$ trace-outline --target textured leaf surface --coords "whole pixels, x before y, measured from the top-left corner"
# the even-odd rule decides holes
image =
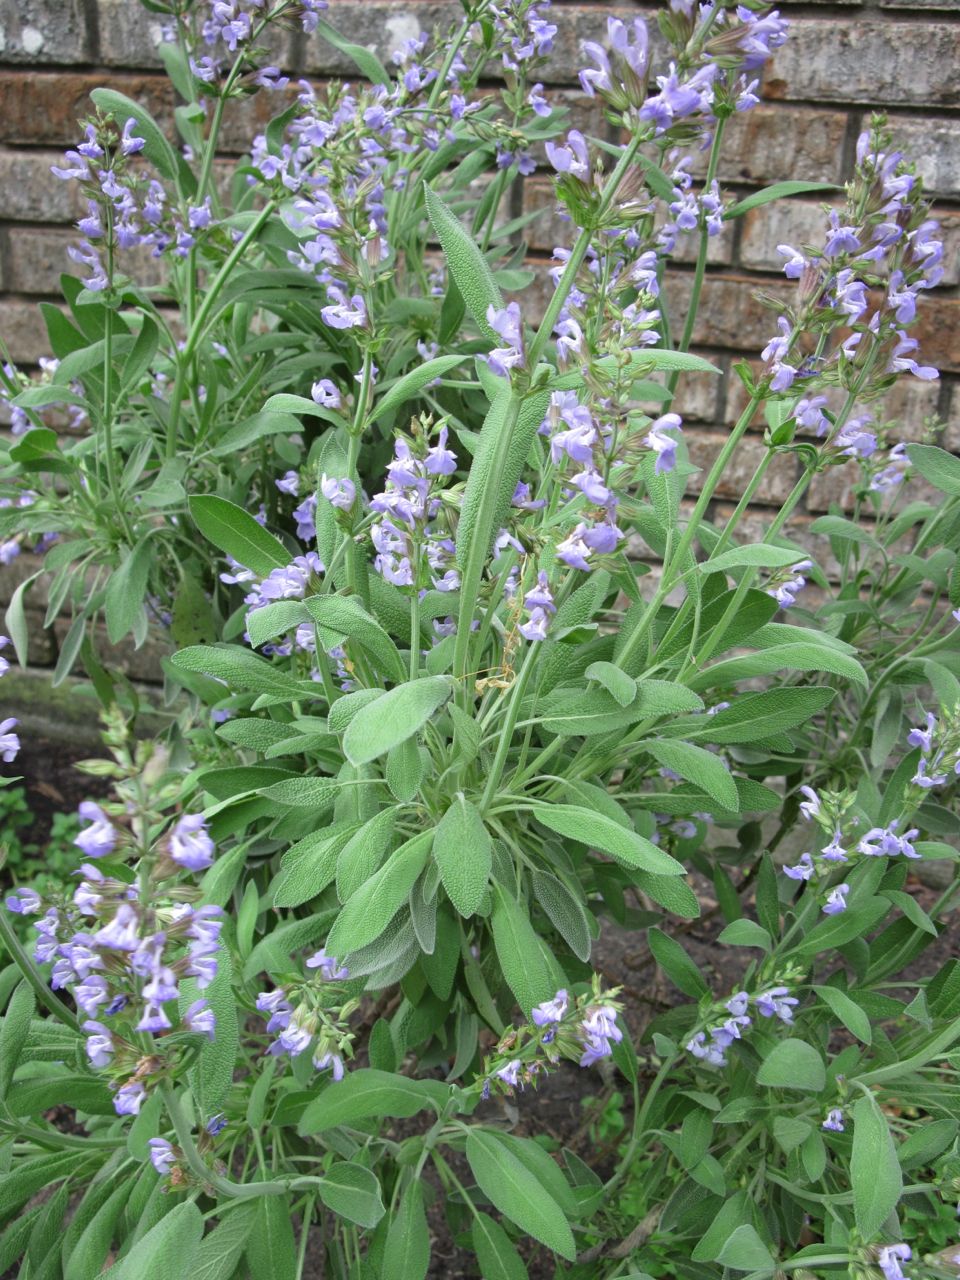
[[[478,810],[462,793],[458,793],[441,819],[434,833],[433,856],[440,871],[442,882],[450,900],[461,916],[470,917],[476,912],[488,883],[492,862],[492,843]]]
[[[561,1208],[532,1173],[492,1135],[473,1128],[468,1135],[466,1147],[467,1160],[480,1188],[495,1207],[524,1231],[563,1257],[571,1261],[575,1258],[576,1252],[572,1231]]]
[[[397,1074],[371,1069],[359,1069],[349,1073],[342,1081],[328,1084],[320,1095],[309,1103],[299,1125],[300,1134],[308,1135],[342,1124],[348,1125],[355,1121],[372,1117],[408,1118],[424,1110],[440,1110],[450,1098],[450,1087],[434,1080],[413,1080]]]
[[[853,1142],[850,1168],[856,1224],[864,1240],[868,1242],[874,1239],[888,1216],[895,1208],[902,1193],[902,1176],[895,1146],[887,1121],[872,1095],[860,1097],[853,1107]]]
[[[492,306],[498,310],[503,308],[503,299],[484,254],[456,216],[433,190],[424,186],[424,196],[428,215],[443,249],[450,271],[465,302],[481,332],[495,343],[499,343],[500,339],[487,320],[487,307]]]
[[[405,683],[397,686],[369,705],[362,708],[348,726],[343,739],[344,752],[351,763],[358,765],[371,762],[417,732],[451,695],[454,687],[450,679],[441,675]]]
[[[534,809],[536,820],[559,834],[605,852],[624,865],[662,875],[680,875],[684,873],[683,865],[661,850],[647,839],[615,822],[604,814],[573,805],[538,803]]]
[[[343,956],[356,951],[374,941],[383,931],[406,900],[427,859],[433,832],[425,832],[414,837],[392,853],[383,867],[360,887],[343,907],[331,931],[326,944],[331,954]]]

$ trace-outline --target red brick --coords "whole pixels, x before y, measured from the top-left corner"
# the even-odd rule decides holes
[[[847,116],[845,112],[779,103],[775,105],[761,105],[746,113],[737,113],[728,123],[720,159],[719,174],[721,182],[738,182],[761,185],[788,178],[799,180],[841,182],[843,178],[843,142],[847,125]],[[700,177],[706,170],[706,154],[698,153],[692,171]]]
[[[947,106],[960,103],[960,87],[955,72],[960,59],[960,26],[937,22],[882,21],[858,15],[854,18],[797,18],[792,22],[789,38],[769,65],[762,85],[765,98],[860,104]]]
[[[71,147],[81,136],[77,120],[93,113],[93,105],[89,97],[91,90],[103,85],[107,78],[101,73],[55,72],[15,72],[5,68],[0,73],[0,141],[8,143]],[[155,115],[164,115],[172,119],[173,89],[164,76],[109,76],[111,87],[140,102]]]
[[[756,469],[767,451],[762,439],[755,436],[747,436],[742,439],[716,489],[717,497],[739,500]],[[688,492],[699,493],[706,473],[715,460],[728,437],[728,432],[705,429],[686,430],[685,435],[691,462],[702,469],[700,474],[689,477]],[[756,503],[768,505],[781,504],[789,494],[798,477],[798,464],[795,454],[780,454],[772,462],[756,495]]]

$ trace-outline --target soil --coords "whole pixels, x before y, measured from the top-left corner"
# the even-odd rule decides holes
[[[612,1152],[596,1148],[589,1133],[584,1098],[602,1096],[623,1084],[598,1068],[586,1073],[566,1062],[537,1089],[513,1100],[495,1099],[485,1105],[484,1119],[510,1127],[518,1135],[544,1134],[581,1155],[602,1178],[613,1164]],[[34,819],[32,827],[21,833],[21,839],[43,846],[55,813],[75,811],[81,799],[105,795],[104,781],[81,773],[72,766],[91,752],[36,738],[26,742],[15,764],[3,767],[4,776],[22,778]],[[640,935],[607,924],[594,952],[594,964],[609,986],[621,986],[626,1020],[636,1041],[653,1018],[670,1008],[677,998],[677,992],[656,967]],[[724,923],[707,881],[695,874],[695,887],[704,910],[700,920],[678,925],[686,951],[715,992],[735,991],[742,971],[744,951],[714,945]],[[434,1182],[435,1198],[428,1214],[433,1240],[429,1280],[475,1280],[477,1269],[471,1252],[458,1247],[446,1221],[441,1188]],[[960,950],[960,915],[956,915],[940,936],[900,977],[904,980],[924,978]],[[313,1231],[303,1280],[326,1280],[320,1232]],[[553,1280],[554,1265],[541,1251],[528,1253],[529,1280]],[[920,905],[929,910],[940,894],[912,878],[907,886]],[[72,1112],[50,1119],[68,1131],[72,1126]],[[468,1170],[451,1161],[461,1181],[470,1181]],[[9,887],[0,871],[0,891]]]

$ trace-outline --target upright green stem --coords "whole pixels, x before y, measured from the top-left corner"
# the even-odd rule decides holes
[[[509,703],[505,720],[501,728],[497,751],[487,781],[481,802],[480,809],[482,814],[488,809],[496,793],[512,742],[513,736],[524,694],[537,654],[537,642],[530,642],[520,672],[509,692]]]
[[[168,459],[176,457],[179,435],[179,420],[186,379],[192,358],[203,335],[206,323],[231,272],[250,244],[254,241],[277,207],[277,199],[271,199],[266,204],[231,251],[207,289],[195,316],[178,361],[171,397],[166,440],[166,455]]]
[[[678,580],[674,567],[682,564],[696,537],[698,529],[718,483],[753,418],[762,397],[755,393],[741,415],[710,470],[675,551],[664,564],[660,585],[639,623],[630,636],[615,661],[624,669],[640,643],[646,636],[648,628],[663,602]]]
[[[411,681],[416,680],[419,674],[420,650],[421,645],[420,628],[420,598],[418,592],[414,589],[411,599],[410,647],[409,666],[409,677]]]
[[[696,321],[700,297],[704,280],[710,240],[706,215],[701,211],[700,240],[687,314],[679,344],[677,349],[682,352],[688,352]],[[704,191],[709,191],[716,177],[727,116],[722,116],[718,119],[710,150],[707,173],[704,182]],[[680,374],[678,369],[670,374],[667,385],[672,401]]]

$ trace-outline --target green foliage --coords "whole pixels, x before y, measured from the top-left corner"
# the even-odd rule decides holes
[[[864,273],[856,251],[803,244],[804,274],[761,365],[737,365],[748,399],[711,467],[696,478],[674,406],[681,378],[721,373],[691,347],[713,224],[830,184],[787,180],[718,206],[701,186],[685,317],[671,316],[674,182],[663,160],[709,134],[712,175],[741,89],[748,9],[662,13],[659,27],[683,80],[707,68],[712,100],[661,126],[640,108],[649,92],[613,26],[609,68],[593,86],[623,144],[563,135],[565,108],[539,109],[531,8],[479,1],[391,69],[307,5],[241,5],[235,48],[212,54],[209,5],[144,3],[177,29],[159,52],[178,94],[176,144],[143,106],[111,89],[95,90],[81,194],[100,218],[83,280],[64,276],[64,307],[41,308],[55,361],[38,375],[0,369],[15,432],[0,448],[0,559],[41,543],[42,565],[14,590],[5,620],[15,654],[25,664],[41,585],[58,639],[57,684],[81,662],[103,707],[108,758],[82,766],[112,788],[99,817],[54,820],[48,841],[35,838],[25,789],[0,787],[0,824],[11,891],[0,993],[0,1265],[33,1280],[302,1277],[314,1266],[337,1280],[422,1280],[451,1254],[431,1246],[437,1228],[474,1254],[484,1280],[523,1280],[533,1269],[573,1280],[714,1280],[844,1274],[868,1278],[902,1240],[935,1280],[949,1275],[947,1212],[959,1181],[960,962],[940,954],[956,897],[960,742],[960,464],[928,432],[903,451],[877,409],[873,441],[862,416],[910,365],[893,292],[929,286],[922,184],[899,161],[881,121],[872,122],[837,214],[871,253],[871,322],[852,316],[842,272]],[[214,164],[231,101],[258,93],[261,56],[296,19],[372,82],[286,97],[227,185]],[[571,235],[547,297],[537,302],[511,181],[544,143]],[[136,689],[111,645],[169,638],[161,707],[146,729]],[[792,521],[809,487],[845,465],[855,508]],[[797,486],[762,529],[743,518],[769,467],[788,462]],[[587,1098],[576,1133],[551,1116],[544,1076],[563,1070]],[[131,279],[123,239],[147,235],[164,283]],[[746,452],[757,465],[732,513],[716,502]],[[612,987],[589,967],[599,939],[605,970],[629,954],[630,983]],[[910,502],[908,466],[944,497]],[[509,69],[500,90],[477,89],[496,64]],[[117,205],[100,165],[134,202]]]

